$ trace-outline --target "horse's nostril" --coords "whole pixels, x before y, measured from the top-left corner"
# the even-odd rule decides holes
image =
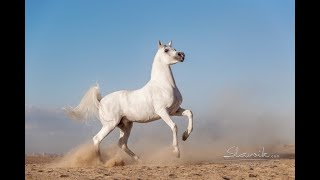
[[[178,56],[182,56],[182,55],[179,51]]]

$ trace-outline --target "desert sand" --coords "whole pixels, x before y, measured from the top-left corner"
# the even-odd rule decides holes
[[[231,159],[220,158],[204,160],[196,160],[196,157],[188,160],[183,158],[177,159],[170,155],[169,151],[155,157],[147,157],[140,163],[135,162],[120,152],[115,147],[108,149],[108,153],[102,154],[103,163],[99,163],[93,152],[92,148],[87,146],[83,146],[76,149],[63,156],[58,157],[40,156],[25,156],[25,179],[106,179],[220,179],[224,180],[233,179],[295,179],[295,170],[294,145],[277,147],[277,153],[281,155],[277,158],[271,159]]]

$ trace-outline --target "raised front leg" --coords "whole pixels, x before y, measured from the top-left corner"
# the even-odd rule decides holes
[[[193,129],[193,114],[191,110],[185,109],[184,109],[180,107],[176,113],[172,115],[177,116],[187,116],[188,118],[188,125],[187,130],[183,133],[182,140],[185,141],[189,136]]]
[[[177,125],[173,122],[168,113],[166,109],[161,109],[161,110],[156,113],[167,123],[167,124],[171,129],[173,133],[173,146],[174,150],[173,151],[178,159],[180,156],[180,152],[178,147],[177,134]]]

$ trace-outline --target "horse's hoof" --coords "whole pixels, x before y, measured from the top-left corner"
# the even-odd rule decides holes
[[[103,164],[103,162],[101,158],[97,158],[96,163],[96,164],[100,165],[98,164]]]
[[[141,163],[142,161],[138,156],[134,156],[133,158],[137,163]]]
[[[174,150],[173,153],[175,154],[176,158],[180,158],[180,151],[178,150]]]
[[[180,158],[180,152],[176,152],[174,153],[176,157],[176,158]]]
[[[183,134],[182,139],[184,141],[187,139],[189,135],[187,131],[186,130]]]
[[[141,159],[137,159],[134,161],[138,164],[143,164],[143,161]]]

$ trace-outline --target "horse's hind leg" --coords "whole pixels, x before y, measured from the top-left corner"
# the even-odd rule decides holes
[[[100,162],[102,162],[102,159],[101,158],[99,146],[102,140],[117,126],[112,124],[115,124],[113,123],[110,123],[103,125],[102,129],[93,137],[93,139],[95,150],[96,153],[99,158]]]
[[[119,127],[120,131],[120,137],[118,142],[118,146],[131,157],[135,160],[138,161],[139,159],[139,157],[132,152],[128,147],[127,144],[133,124],[133,122],[123,120],[117,127]]]

